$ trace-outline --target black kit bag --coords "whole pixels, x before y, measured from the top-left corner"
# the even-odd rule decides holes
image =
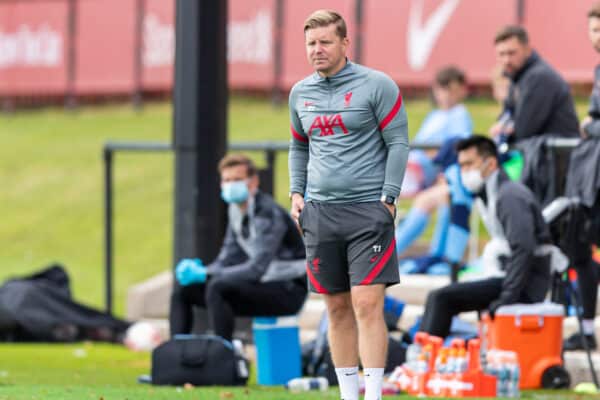
[[[197,386],[237,386],[246,384],[248,377],[248,362],[239,351],[235,349],[232,343],[218,336],[210,335],[176,335],[175,338],[160,345],[152,352],[151,383],[157,385],[183,385],[187,383]]]

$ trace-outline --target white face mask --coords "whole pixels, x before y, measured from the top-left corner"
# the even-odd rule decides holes
[[[469,191],[473,194],[479,193],[483,187],[485,183],[485,181],[479,169],[474,169],[467,171],[461,171],[461,178],[463,186]]]
[[[489,159],[485,159],[482,164],[480,168],[467,171],[461,171],[461,178],[463,186],[473,194],[480,193],[484,186],[485,180],[482,174],[481,169],[486,169],[488,164]]]

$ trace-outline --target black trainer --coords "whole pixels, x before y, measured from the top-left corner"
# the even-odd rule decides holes
[[[563,347],[564,351],[586,350],[583,343],[582,336],[580,333],[575,333],[568,338],[563,341]],[[585,335],[590,350],[595,350],[597,346],[595,336],[593,335]]]

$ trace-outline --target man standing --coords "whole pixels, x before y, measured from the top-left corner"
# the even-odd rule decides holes
[[[407,120],[398,87],[387,75],[351,62],[345,57],[349,43],[345,21],[336,11],[320,10],[310,15],[303,26],[308,60],[316,72],[294,85],[290,95],[291,139],[289,156],[291,212],[304,234],[307,257],[307,272],[311,290],[324,295],[330,321],[329,339],[342,399],[357,400],[359,354],[365,371],[366,400],[380,399],[383,370],[385,365],[388,339],[383,314],[384,287],[400,282],[394,240],[394,219],[396,200],[399,195],[408,154]]]
[[[597,345],[595,336],[594,323],[596,311],[598,288],[598,265],[593,261],[592,256],[591,246],[588,240],[578,240],[573,252],[575,256],[574,265],[577,272],[578,284],[581,293],[583,326],[583,333],[591,349],[596,349]],[[585,139],[590,138],[600,139],[600,65],[595,68],[594,83],[587,116],[581,121],[580,128],[581,137]],[[589,38],[594,49],[600,53],[600,3],[596,3],[588,13],[588,30]],[[564,341],[563,348],[568,351],[585,349],[581,333],[575,333]],[[593,180],[589,176],[588,183],[593,185]],[[591,162],[597,165],[597,160]],[[578,239],[587,239],[582,238],[578,235]]]
[[[511,82],[508,98],[505,100],[503,116],[506,113],[511,116],[510,120],[501,119],[489,130],[493,136],[504,134],[511,136],[514,142],[528,138],[545,134],[557,134],[563,136],[576,136],[578,131],[578,121],[569,87],[565,80],[531,48],[526,30],[519,26],[507,26],[498,32],[494,40],[497,59],[504,74],[510,78]]]

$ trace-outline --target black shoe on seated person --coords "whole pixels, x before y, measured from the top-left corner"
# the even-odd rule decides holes
[[[568,338],[563,341],[563,349],[566,351],[585,350],[583,339],[582,335],[579,333],[575,333]],[[593,335],[585,335],[590,350],[595,350],[597,346],[595,336]]]

